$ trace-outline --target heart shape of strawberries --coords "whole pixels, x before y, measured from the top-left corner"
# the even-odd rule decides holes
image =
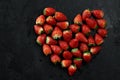
[[[43,54],[47,55],[45,56],[50,56],[51,62],[55,64],[57,63],[61,63],[61,65],[63,68],[67,68],[68,72],[68,73],[71,77],[77,70],[77,69],[81,68],[82,64],[85,63],[89,63],[91,60],[93,55],[94,55],[98,54],[101,49],[101,43],[102,45],[107,34],[107,30],[105,28],[106,24],[106,20],[104,18],[103,20],[104,13],[102,10],[98,10],[98,9],[90,11],[89,9],[85,9],[80,15],[80,13],[76,15],[73,21],[73,24],[69,24],[69,23],[65,14],[61,12],[57,11],[53,8],[52,7],[48,7],[43,10],[43,15],[38,16],[36,20],[36,25],[35,23],[34,27],[35,32],[38,36],[36,40],[36,41],[41,47],[42,45]]]

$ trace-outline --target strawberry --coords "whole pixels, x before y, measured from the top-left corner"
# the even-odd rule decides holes
[[[95,46],[90,48],[90,52],[93,54],[97,54],[101,49],[101,46]]]
[[[72,32],[75,33],[79,32],[80,28],[81,27],[76,24],[73,24],[69,26]]]
[[[67,18],[64,13],[60,12],[55,12],[55,16],[54,16],[57,21],[66,21],[67,19]]]
[[[69,42],[72,38],[72,34],[71,30],[64,30],[63,33],[63,39],[67,42]]]
[[[66,68],[70,66],[72,62],[71,60],[62,60],[61,63],[62,67]]]
[[[60,39],[62,36],[62,31],[57,27],[55,27],[52,33],[52,38],[55,39]]]
[[[60,62],[61,61],[60,57],[56,54],[53,54],[50,56],[51,62],[55,64]]]
[[[41,26],[35,25],[34,24],[34,29],[35,33],[39,35],[44,32],[43,28]]]
[[[92,29],[97,29],[98,28],[97,23],[94,19],[90,18],[86,18],[86,22],[88,26]]]
[[[48,7],[43,10],[43,14],[46,16],[51,16],[55,14],[56,10],[55,9],[51,7]]]
[[[95,36],[95,42],[97,45],[101,45],[104,41],[104,40],[100,35],[96,33]]]
[[[63,21],[65,22],[57,22],[56,24],[59,28],[63,29],[67,29],[69,25],[69,22],[67,21]]]
[[[86,34],[84,35],[89,35],[90,31],[91,32],[90,28],[86,25],[82,25],[82,33]]]
[[[63,50],[67,50],[69,47],[69,46],[66,41],[59,40],[59,44],[60,46]]]
[[[74,57],[82,57],[82,55],[81,51],[77,48],[73,48],[71,51]]]
[[[82,25],[82,19],[81,14],[77,14],[75,17],[73,23],[74,21],[74,24]]]
[[[85,18],[89,18],[91,15],[91,13],[89,9],[85,9],[82,14],[82,19],[85,20],[87,19]]]
[[[99,19],[98,18],[97,23],[100,28],[105,28],[106,24],[106,20],[104,19]]]
[[[95,46],[95,41],[92,35],[91,34],[88,38],[88,46]]]
[[[107,30],[105,29],[98,29],[98,31],[97,31],[100,36],[105,37],[106,37],[107,33]]]
[[[78,41],[77,39],[73,39],[71,40],[70,40],[69,44],[71,48],[75,48],[78,47],[79,42]]]
[[[91,52],[84,52],[83,55],[83,60],[88,63],[89,62],[91,61],[92,57],[90,53]]]
[[[80,68],[82,65],[82,59],[80,58],[74,58],[73,63],[77,66],[75,67]]]
[[[87,44],[83,43],[80,44],[80,49],[83,53],[84,52],[88,51],[88,47]]]
[[[52,32],[53,28],[51,25],[47,24],[46,23],[43,27],[46,34],[50,34]]]
[[[46,56],[52,53],[52,51],[49,45],[45,44],[43,46],[43,52]]]
[[[59,46],[55,45],[50,45],[52,50],[54,53],[55,54],[59,55],[62,51],[62,50]]]
[[[46,44],[54,45],[57,44],[57,41],[52,38],[53,37],[47,36],[46,39]]]
[[[68,68],[68,73],[70,76],[74,75],[75,71],[76,73],[77,67],[74,65],[70,65]]]
[[[101,10],[95,9],[97,10],[93,10],[92,13],[94,16],[95,17],[101,19],[99,18],[103,18],[104,14],[105,13]]]
[[[62,54],[64,59],[71,59],[72,57],[72,53],[69,51],[64,51],[63,54]]]
[[[43,15],[39,15],[41,16],[38,16],[36,20],[36,24],[41,25],[43,25],[45,22],[45,16]]]
[[[80,32],[79,32],[75,34],[75,38],[79,40],[81,42],[83,42],[87,43],[88,41],[84,34]]]
[[[38,36],[36,40],[36,41],[39,45],[43,45],[45,43],[46,35],[47,34],[42,34]]]
[[[46,22],[51,25],[55,25],[56,24],[56,20],[51,16],[49,16],[46,18]]]

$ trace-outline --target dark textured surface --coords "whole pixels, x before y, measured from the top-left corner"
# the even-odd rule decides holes
[[[120,1],[118,0],[0,0],[0,80],[120,80],[120,29]],[[61,11],[65,13],[70,21],[71,21],[76,14],[87,8],[91,9],[95,9],[97,8],[102,9],[105,13],[105,19],[107,19],[108,25],[107,23],[107,28],[109,31],[108,36],[105,40],[102,50],[98,56],[93,59],[93,60],[90,64],[86,65],[80,70],[78,70],[76,74],[72,77],[68,77],[66,70],[64,70],[57,66],[57,67],[51,64],[53,63],[50,63],[49,58],[44,56],[41,52],[41,48],[35,43],[36,34],[35,36],[33,29],[33,26],[35,22],[35,18],[40,14],[41,14],[43,9],[48,6],[50,6],[55,8],[59,11]]]

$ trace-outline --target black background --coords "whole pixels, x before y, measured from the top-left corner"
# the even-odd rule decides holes
[[[120,1],[118,0],[0,0],[0,80],[120,80],[120,29]],[[41,48],[36,44],[35,40],[36,36],[33,30],[33,26],[35,22],[35,19],[38,15],[42,14],[42,10],[46,7],[47,7],[50,6],[56,8],[57,10],[65,13],[70,21],[73,19],[76,14],[81,12],[85,9],[87,8],[92,9],[102,9],[105,13],[105,18],[107,21],[108,36],[105,40],[102,50],[98,56],[94,58],[90,64],[86,65],[80,70],[77,71],[74,76],[70,77],[67,75],[67,71],[63,69],[58,66],[54,66],[51,62],[50,64],[49,58],[44,56],[41,51]]]

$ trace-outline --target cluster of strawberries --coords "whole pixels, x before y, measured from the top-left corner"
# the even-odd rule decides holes
[[[38,36],[36,40],[37,43],[42,46],[43,52],[46,56],[50,55],[51,62],[55,64],[57,63],[61,63],[61,65],[63,68],[67,68],[68,72],[68,73],[71,77],[76,71],[78,69],[82,66],[83,63],[89,63],[91,60],[93,55],[95,55],[101,50],[101,46],[100,45],[104,42],[104,38],[105,38],[107,34],[107,30],[105,28],[106,24],[106,20],[104,18],[103,20],[104,13],[102,10],[98,10],[98,9],[90,11],[89,9],[85,9],[82,13],[83,14],[77,14],[74,19],[73,21],[74,23],[70,25],[68,21],[67,22],[67,17],[61,12],[57,11],[53,8],[52,7],[48,7],[44,9],[43,14],[43,15],[38,16],[36,20],[36,25],[35,23],[34,28],[35,32]]]

